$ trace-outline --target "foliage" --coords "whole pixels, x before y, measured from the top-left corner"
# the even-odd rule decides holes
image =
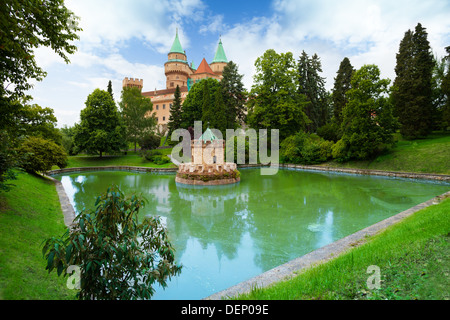
[[[247,122],[249,126],[255,129],[278,129],[280,140],[285,138],[304,128],[309,121],[304,111],[304,109],[307,104],[305,96],[297,93],[296,76],[297,72],[293,56],[291,52],[277,54],[274,49],[269,49],[260,57],[255,61],[256,73],[254,76],[254,83],[249,97]]]
[[[159,217],[146,217],[140,222],[139,211],[144,205],[144,200],[135,195],[126,198],[118,187],[109,187],[105,193],[98,197],[95,203],[95,210],[81,212],[74,220],[74,227],[66,232],[61,238],[52,237],[46,240],[42,250],[47,263],[46,269],[50,272],[56,270],[59,276],[71,265],[79,266],[81,270],[80,289],[78,296],[80,300],[103,299],[113,300],[144,299],[150,299],[154,292],[153,284],[157,283],[163,287],[167,286],[167,280],[181,272],[181,266],[175,264],[174,250],[169,240],[167,230],[162,226]]]
[[[441,89],[442,93],[445,97],[445,103],[442,107],[442,120],[441,127],[445,130],[449,128],[450,126],[450,46],[446,47],[447,56],[445,57],[448,67],[447,66],[447,71],[444,78],[442,80]]]
[[[333,121],[329,122],[321,127],[317,129],[317,135],[321,137],[326,140],[337,142],[341,137],[342,136],[340,132],[340,126],[337,122],[332,120]]]
[[[392,96],[395,108],[395,114],[398,118],[401,125],[400,132],[404,137],[412,139],[425,136],[431,132],[433,126],[432,122],[434,113],[432,99],[432,74],[434,65],[433,58],[425,29],[419,22],[416,27],[414,32],[408,30],[400,43],[395,70],[396,74]]]
[[[74,155],[76,154],[74,142],[75,129],[74,125],[73,127],[69,127],[65,124],[60,130],[62,137],[62,145],[66,151],[69,155]]]
[[[100,89],[96,89],[88,97],[86,101],[86,107],[80,112],[80,123],[75,125],[76,131],[74,140],[77,150],[85,150],[89,153],[99,152],[101,158],[103,152],[116,152],[127,147],[125,136],[126,132],[126,128],[122,120],[113,100],[108,92]]]
[[[76,52],[76,47],[72,42],[80,38],[75,33],[81,30],[77,24],[78,18],[69,10],[65,6],[63,0],[40,0],[32,1],[4,0],[0,6],[0,67],[0,94],[16,99],[24,95],[24,92],[32,88],[32,79],[40,81],[45,77],[46,73],[36,63],[34,50],[40,46],[51,47],[66,63],[70,62],[67,55]]]
[[[331,159],[331,155],[333,143],[332,141],[327,141],[315,134],[311,134],[300,131],[293,135],[283,140],[280,146],[280,160],[285,163],[314,164],[325,162]]]
[[[19,107],[17,111],[17,124],[21,130],[24,135],[33,136],[38,136],[48,140],[51,140],[60,145],[62,142],[62,136],[60,132],[56,127],[57,121],[53,109],[49,108],[43,108],[36,104],[30,105],[23,104]]]
[[[147,133],[146,135],[142,136],[140,140],[139,141],[139,147],[140,145],[141,149],[148,150],[154,149],[158,147],[160,144],[161,138],[160,138],[156,135],[153,133]]]
[[[17,163],[16,156],[16,152],[11,144],[11,140],[6,130],[0,130],[0,191],[9,191],[13,185],[13,184],[6,181],[11,180],[15,180],[17,177],[13,169]]]
[[[144,158],[149,161],[159,165],[165,164],[171,162],[169,158],[165,155],[163,155],[161,151],[157,150],[147,150],[143,152],[143,154]]]
[[[110,94],[114,101],[114,96],[112,88],[112,83],[110,79],[107,86],[107,90],[109,94]]]
[[[215,92],[220,89],[220,83],[215,79],[211,78],[207,78],[195,83],[191,88],[183,103],[182,122],[181,128],[187,129],[190,127],[194,127],[194,122],[202,120],[203,124],[207,126],[207,121],[211,121],[212,117],[211,115],[204,115],[204,112],[208,111],[210,106],[214,100]],[[206,91],[208,92],[209,98],[204,96]],[[205,111],[202,109],[205,104]]]
[[[225,105],[226,125],[226,129],[235,129],[244,122],[246,110],[245,103],[247,94],[242,81],[243,75],[238,73],[238,67],[232,60],[223,68],[222,78],[220,83],[223,99]]]
[[[340,126],[342,119],[342,111],[345,106],[348,102],[347,92],[351,87],[351,79],[354,72],[355,71],[348,58],[346,56],[341,62],[335,79],[334,86],[332,91],[333,111],[335,122]]]
[[[311,121],[307,126],[307,132],[316,132],[318,128],[326,124],[331,119],[331,113],[329,109],[329,102],[328,95],[325,88],[325,79],[318,74],[322,72],[322,69],[320,59],[315,53],[311,58],[303,50],[298,63],[298,89],[300,94],[305,95],[308,103],[305,108],[305,113]]]
[[[26,171],[30,173],[39,172],[43,172],[51,170],[52,166],[56,165],[61,168],[65,168],[67,164],[67,155],[63,147],[50,140],[42,139],[44,138],[29,136],[21,145],[18,150],[18,153],[21,159],[21,167]]]
[[[140,88],[134,87],[125,87],[122,91],[121,102],[120,100],[119,105],[123,121],[126,126],[126,134],[128,141],[133,142],[135,150],[138,142],[142,137],[152,131],[157,122],[154,114],[150,116],[150,114],[153,109],[152,103],[150,99],[142,96]]]
[[[168,131],[168,136],[170,137],[173,131],[177,130],[177,129],[181,128],[182,122],[182,106],[180,89],[178,85],[177,84],[174,94],[174,98],[173,102],[170,107],[170,113],[169,120],[167,125],[169,130]]]
[[[347,93],[349,100],[343,111],[343,121],[341,127],[343,134],[342,139],[333,147],[333,156],[339,161],[343,161],[351,159],[366,159],[378,154],[394,144],[393,136],[397,123],[393,114],[392,105],[387,97],[388,91],[389,79],[380,79],[380,73],[379,68],[375,65],[365,65],[354,73],[351,84],[352,88]]]

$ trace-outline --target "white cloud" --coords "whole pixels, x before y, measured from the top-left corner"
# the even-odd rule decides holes
[[[317,53],[322,61],[323,76],[327,77],[327,88],[331,88],[340,63],[344,57],[348,57],[356,69],[365,64],[378,64],[384,77],[394,78],[395,59],[399,44],[405,32],[409,29],[414,29],[419,21],[428,30],[431,47],[440,55],[444,55],[444,47],[450,44],[450,7],[449,1],[389,0],[352,0],[330,1],[324,0],[310,1],[288,0],[277,0],[273,2],[274,14],[268,18],[254,18],[250,21],[236,24],[223,35],[225,49],[229,58],[239,64],[241,73],[245,73],[245,82],[247,89],[251,86],[255,60],[266,50],[271,48],[279,52],[291,51],[297,59],[303,49],[310,55]]]

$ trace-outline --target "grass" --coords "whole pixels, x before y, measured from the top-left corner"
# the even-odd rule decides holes
[[[124,155],[118,155],[104,156],[101,158],[98,156],[83,155],[71,156],[68,157],[68,168],[80,167],[101,166],[135,166],[146,167],[163,168],[167,168],[176,167],[173,163],[169,163],[161,165],[156,164],[149,161],[142,157],[137,153],[131,151]],[[169,155],[172,149],[168,148],[169,149],[160,149],[161,153],[165,155]]]
[[[391,150],[385,154],[379,156],[373,160],[365,161],[350,161],[345,163],[329,162],[322,165],[337,167],[393,171],[398,171],[422,173],[450,174],[450,167],[449,163],[450,155],[450,135],[447,133],[435,133],[424,139],[412,140],[407,140],[399,139],[396,146]]]
[[[20,173],[17,180],[11,182],[16,185],[10,192],[0,192],[0,299],[14,300],[35,299],[44,300],[71,299],[75,298],[75,292],[66,288],[67,278],[57,277],[56,273],[49,274],[45,269],[46,263],[43,257],[41,244],[47,238],[61,235],[65,230],[63,215],[54,183],[43,178],[25,173]]]
[[[335,300],[371,299],[408,300],[412,299],[425,300],[448,300],[450,296],[449,268],[450,256],[450,221],[448,215],[450,211],[450,199],[446,199],[439,204],[421,210],[397,224],[374,236],[367,238],[364,244],[349,251],[326,263],[308,269],[290,280],[278,283],[266,288],[255,288],[251,293],[238,296],[237,299],[272,300],[318,299]],[[372,265],[380,267],[381,285],[379,289],[368,289],[367,280],[372,274],[367,274],[367,268]]]

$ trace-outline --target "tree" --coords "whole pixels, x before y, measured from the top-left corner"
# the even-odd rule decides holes
[[[18,150],[21,160],[21,167],[26,171],[32,173],[39,172],[43,172],[51,170],[52,166],[56,165],[61,168],[65,168],[67,164],[67,155],[63,147],[57,144],[53,141],[44,139],[40,137],[34,137],[30,136],[21,145]]]
[[[32,88],[32,78],[40,82],[46,75],[45,71],[36,64],[34,49],[42,46],[51,47],[66,63],[70,62],[67,55],[74,53],[77,48],[72,42],[79,39],[76,32],[83,30],[77,24],[78,17],[64,6],[64,0],[41,0],[31,1],[3,0],[0,7],[0,95],[16,99],[23,96],[26,91]]]
[[[62,141],[62,136],[60,132],[56,127],[57,122],[57,118],[55,117],[53,109],[49,108],[43,108],[37,104],[29,105],[24,104],[18,108],[17,119],[18,125],[21,129],[24,135],[31,136],[38,136],[48,140],[51,140],[60,145],[61,145]]]
[[[172,104],[170,107],[170,114],[168,124],[168,137],[170,137],[172,132],[180,128],[181,128],[182,122],[182,110],[181,95],[179,86],[177,84],[177,86],[174,93],[174,99]]]
[[[211,115],[206,114],[204,119],[204,112],[209,112],[209,106],[214,102],[215,92],[220,89],[220,84],[218,80],[211,78],[207,78],[200,81],[194,84],[191,88],[183,103],[182,122],[181,128],[187,129],[190,127],[194,127],[194,121],[203,121],[203,125],[207,126],[207,121],[211,121]],[[207,96],[205,96],[205,92],[209,92]],[[205,110],[203,110],[203,106],[205,106]],[[214,109],[211,110],[214,112]]]
[[[445,97],[445,103],[442,108],[442,125],[441,125],[444,130],[447,130],[450,125],[450,46],[449,46],[445,48],[447,53],[447,55],[444,60],[446,60],[448,65],[446,74],[442,81],[441,88],[442,92]]]
[[[112,84],[111,80],[109,80],[107,88],[108,93],[110,94],[114,101],[114,97],[112,88]]]
[[[221,90],[217,90],[215,93],[214,108],[215,117],[214,117],[210,127],[221,131],[222,134],[224,138],[225,137],[227,126],[227,112],[225,104],[224,104],[222,92]]]
[[[246,109],[245,106],[247,94],[242,81],[243,75],[238,73],[238,66],[231,60],[223,69],[222,77],[220,84],[222,89],[223,101],[225,106],[226,124],[226,128],[234,129],[244,122]]]
[[[279,129],[279,136],[281,140],[303,129],[309,121],[304,111],[307,102],[305,96],[298,93],[297,88],[296,66],[291,52],[278,54],[273,49],[269,49],[260,57],[255,61],[256,73],[254,76],[254,83],[251,90],[248,105],[248,110],[247,122],[252,128],[259,129]]]
[[[300,94],[305,95],[308,102],[309,102],[305,107],[305,113],[311,121],[307,126],[307,131],[312,133],[317,131],[317,129],[326,124],[331,117],[329,109],[327,93],[325,87],[325,79],[318,74],[323,71],[322,70],[320,59],[315,53],[311,58],[303,51],[298,62],[298,90]]]
[[[346,56],[341,62],[335,79],[334,86],[332,91],[333,109],[333,113],[335,122],[340,126],[342,119],[342,111],[347,103],[348,101],[347,93],[350,88],[351,90],[351,79],[354,72],[355,71],[348,58]]]
[[[0,140],[1,144],[0,153],[0,189],[9,189],[7,181],[16,177],[12,169],[18,164],[15,149],[19,144],[19,137],[22,133],[16,122],[19,106],[18,99],[25,96],[25,92],[33,87],[31,79],[41,81],[46,75],[45,71],[36,64],[34,50],[39,47],[50,47],[67,63],[69,62],[68,55],[77,51],[73,41],[79,39],[77,32],[82,30],[77,25],[77,17],[65,7],[63,0],[41,0],[31,1],[3,0],[0,5]]]
[[[122,91],[121,100],[119,104],[120,109],[123,121],[126,126],[126,135],[128,141],[134,143],[134,149],[137,150],[137,144],[142,137],[152,131],[157,122],[154,114],[151,114],[153,107],[151,100],[143,96],[140,89],[136,87],[125,87]]]
[[[389,98],[387,97],[388,91],[389,79],[380,79],[380,73],[379,68],[375,65],[365,65],[354,73],[351,83],[352,88],[347,92],[348,98],[348,102],[343,110],[343,119],[341,127],[343,134],[342,138],[337,142],[333,148],[333,157],[340,161],[344,161],[350,159],[357,159],[362,160],[367,159],[376,155],[393,145],[393,134],[396,128],[396,119],[393,115],[393,108]]]
[[[431,132],[433,123],[432,122],[434,110],[432,100],[432,74],[434,65],[430,47],[425,29],[419,22],[416,27],[414,32],[408,30],[405,34],[400,44],[395,71],[396,75],[392,96],[395,108],[395,113],[398,117],[401,125],[400,132],[404,137],[412,139],[425,136]]]
[[[122,149],[127,147],[126,138],[126,128],[123,122],[115,104],[111,96],[106,90],[95,89],[88,97],[85,103],[86,107],[80,112],[80,123],[75,125],[76,131],[74,138],[74,142],[78,150],[84,150],[90,153],[99,153],[101,158],[104,152],[118,152]]]
[[[130,197],[125,197],[118,187],[109,187],[105,193],[98,197],[95,203],[95,210],[81,212],[75,219],[72,227],[60,238],[53,237],[46,240],[42,251],[47,263],[46,269],[50,272],[56,270],[58,275],[67,275],[67,267],[72,266],[78,266],[81,272],[80,283],[80,290],[77,295],[80,300],[107,300],[150,299],[155,290],[152,286],[157,283],[163,287],[167,286],[167,280],[181,272],[181,267],[175,263],[174,250],[169,240],[167,231],[162,225],[159,218],[146,216],[140,222],[139,211],[145,204],[144,200],[134,195]]]

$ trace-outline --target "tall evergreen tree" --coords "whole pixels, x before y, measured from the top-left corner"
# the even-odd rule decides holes
[[[351,64],[349,59],[346,57],[341,61],[334,83],[334,87],[332,91],[333,111],[334,118],[336,123],[340,125],[342,121],[342,111],[345,106],[348,102],[347,92],[351,87],[351,79],[353,74],[355,70]]]
[[[114,101],[114,97],[112,88],[112,84],[111,80],[109,80],[107,88],[108,93],[110,94]]]
[[[220,83],[222,88],[223,100],[225,107],[226,121],[227,123],[226,128],[234,129],[244,121],[245,115],[246,92],[242,81],[243,75],[238,73],[238,66],[231,60],[225,67],[222,75],[223,77]]]
[[[215,116],[212,123],[211,124],[211,128],[214,128],[221,131],[223,137],[225,137],[226,133],[227,125],[227,112],[226,107],[224,103],[222,94],[221,90],[217,90],[215,93],[214,106],[214,110]],[[230,127],[233,128],[235,127]]]
[[[210,95],[208,82],[205,82],[203,87],[202,104],[202,120],[203,130],[206,130],[206,128],[212,125],[214,121],[215,116],[214,109],[211,102],[212,100]]]
[[[395,70],[396,74],[392,95],[393,100],[395,107],[395,113],[398,117],[401,125],[401,133],[404,137],[414,139],[429,134],[432,129],[433,108],[432,97],[432,74],[434,65],[433,61],[433,57],[425,29],[419,22],[416,27],[414,32],[408,30],[401,42],[397,56],[397,62]]]
[[[325,79],[318,74],[323,71],[322,70],[320,59],[315,53],[311,58],[303,51],[298,62],[298,87],[299,93],[305,95],[309,104],[306,105],[305,112],[308,117],[311,121],[311,123],[307,125],[307,132],[316,132],[318,128],[326,124],[330,117],[328,106],[328,102],[327,93],[325,87]]]
[[[169,132],[168,133],[169,138],[171,134],[174,130],[181,128],[182,120],[182,115],[181,96],[180,89],[178,85],[177,85],[175,90],[173,103],[172,104],[170,108],[170,113],[168,125]]]
[[[447,53],[447,55],[445,58],[448,64],[447,71],[444,78],[443,78],[441,86],[441,90],[445,98],[445,104],[443,105],[442,114],[441,125],[444,130],[447,130],[450,126],[450,46],[449,46],[445,48]]]

